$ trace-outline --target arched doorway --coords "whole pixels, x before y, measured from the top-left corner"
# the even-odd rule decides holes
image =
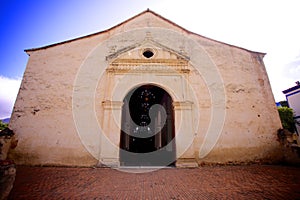
[[[127,94],[123,101],[121,130],[120,139],[120,166],[157,166],[174,165],[176,158],[175,134],[174,121],[173,101],[170,95],[163,89],[154,85],[144,85],[134,89]]]

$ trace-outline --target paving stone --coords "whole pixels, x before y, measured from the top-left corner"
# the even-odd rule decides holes
[[[286,166],[251,165],[249,166],[206,166],[197,168],[189,169],[168,168],[146,173],[129,173],[107,168],[73,168],[51,167],[37,167],[17,166],[17,174],[14,186],[10,194],[9,199],[94,199],[102,200],[119,199],[170,199],[174,200],[187,199],[300,199],[300,172],[299,168]]]

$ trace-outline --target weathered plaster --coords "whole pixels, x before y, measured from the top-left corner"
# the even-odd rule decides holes
[[[98,165],[98,161],[117,166],[120,134],[120,111],[124,97],[133,88],[139,85],[151,83],[159,86],[166,90],[173,98],[175,110],[177,159],[194,159],[200,162],[223,163],[227,162],[277,161],[279,144],[276,140],[276,131],[281,126],[265,68],[262,61],[263,54],[250,51],[215,41],[189,32],[148,11],[107,31],[56,45],[27,51],[30,56],[12,116],[10,127],[16,134],[19,140],[18,147],[9,155],[19,164],[86,166]],[[141,62],[147,67],[140,72],[134,67],[140,58],[140,51],[145,48],[153,48],[156,52],[155,59],[161,59],[161,68],[157,69],[151,63]],[[174,70],[170,64],[178,58],[187,60],[186,71]],[[126,60],[132,68],[120,70]]]

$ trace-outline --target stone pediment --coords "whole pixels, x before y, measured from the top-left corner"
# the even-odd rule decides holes
[[[167,47],[151,39],[147,38],[141,43],[126,47],[115,51],[114,46],[112,49],[112,53],[106,57],[110,64],[107,70],[109,72],[119,73],[132,72],[167,72],[174,71],[178,72],[185,73],[189,72],[188,66],[189,62],[189,57],[185,55],[184,51],[177,51],[173,49]]]

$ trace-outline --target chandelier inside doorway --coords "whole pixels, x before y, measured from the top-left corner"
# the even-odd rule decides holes
[[[124,103],[122,109],[122,125],[120,143],[120,159],[121,165],[162,165],[161,163],[170,158],[174,160],[176,155],[175,146],[175,140],[172,139],[175,137],[174,126],[174,116],[171,96],[166,91],[159,87],[150,84],[141,86],[129,92],[124,99]],[[153,154],[158,156],[150,156]]]

